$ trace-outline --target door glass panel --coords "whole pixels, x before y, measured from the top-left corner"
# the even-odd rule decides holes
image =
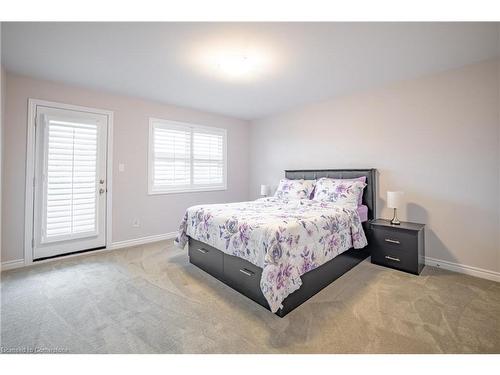
[[[48,145],[46,151],[45,175],[46,179],[44,227],[44,235],[41,242],[47,242],[64,239],[76,238],[97,232],[97,193],[96,189],[98,176],[98,125],[64,121],[53,119],[48,119]]]

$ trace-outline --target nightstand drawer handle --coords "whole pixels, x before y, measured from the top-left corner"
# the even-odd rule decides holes
[[[400,241],[396,240],[394,240],[386,238],[385,241],[390,243],[399,244],[400,244]]]
[[[201,248],[198,248],[197,251],[201,252],[203,254],[207,254],[209,251],[205,249]]]
[[[399,258],[395,258],[390,256],[385,256],[385,258],[390,260],[400,262],[400,259]]]

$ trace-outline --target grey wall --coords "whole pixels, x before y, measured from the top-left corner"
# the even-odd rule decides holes
[[[500,61],[487,61],[437,75],[400,83],[380,89],[305,106],[292,111],[254,122],[249,127],[247,122],[213,114],[122,96],[87,90],[10,74],[1,80],[6,89],[6,107],[4,128],[2,212],[3,226],[2,261],[23,259],[24,202],[27,101],[29,97],[113,110],[115,114],[114,157],[113,242],[175,231],[185,208],[192,204],[242,200],[258,197],[260,183],[276,184],[286,168],[327,168],[374,167],[379,170],[379,217],[389,217],[391,213],[384,206],[385,192],[390,189],[405,190],[406,205],[401,211],[401,218],[427,223],[427,256],[439,259],[500,272],[500,201],[499,197],[500,183]],[[229,151],[228,191],[218,192],[147,196],[147,129],[150,116],[228,128]],[[141,228],[131,227],[135,216],[141,220]],[[125,173],[118,172],[118,163],[125,163]]]
[[[401,211],[400,218],[427,224],[426,236],[426,255],[430,257],[494,271],[500,271],[499,248],[499,190],[499,95],[498,60],[477,64],[416,80],[403,82],[384,88],[314,104],[268,118],[253,122],[251,128],[251,185],[250,196],[256,198],[261,182],[275,186],[285,169],[304,168],[356,168],[373,167],[379,170],[379,217],[391,217],[391,211],[384,206],[386,190],[404,190],[406,205]]]
[[[6,112],[4,153],[5,163],[3,192],[2,196],[3,218],[2,262],[23,258],[25,169],[26,147],[27,109],[28,98],[33,98],[105,109],[114,111],[113,174],[113,229],[112,238],[114,242],[167,233],[176,231],[186,208],[194,204],[239,201],[248,199],[248,125],[246,121],[129,97],[88,90],[11,74],[6,74]],[[228,132],[228,191],[158,195],[151,196],[147,194],[148,117],[154,117],[194,123],[204,125],[226,128]],[[133,218],[138,218],[141,224],[139,228],[132,227]],[[125,163],[125,172],[118,172],[118,163]]]

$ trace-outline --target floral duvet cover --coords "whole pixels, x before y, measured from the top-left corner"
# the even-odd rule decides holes
[[[276,198],[262,198],[254,201],[225,204],[200,205],[188,208],[183,219],[175,243],[183,249],[190,237],[208,244],[224,252],[246,260],[263,269],[260,285],[262,291],[269,304],[272,312],[276,312],[281,306],[283,300],[301,286],[302,282],[300,276],[327,262],[352,247],[358,249],[367,246],[367,241],[356,209],[331,203],[306,199],[296,200],[284,200]]]

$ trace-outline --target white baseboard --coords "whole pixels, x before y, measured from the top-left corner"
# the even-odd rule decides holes
[[[161,241],[175,238],[177,236],[177,232],[170,232],[162,234],[158,235],[155,235],[128,240],[115,242],[112,243],[110,249],[117,249],[121,248],[134,246]]]
[[[429,257],[425,257],[425,264],[431,266],[445,269],[451,271],[473,276],[498,282],[500,282],[500,272],[491,271],[479,268],[441,260]],[[111,245],[108,249],[111,250],[140,245],[176,238],[177,232],[170,232],[162,234],[143,237],[129,240],[114,242]],[[24,259],[19,259],[17,260],[7,261],[1,263],[1,271],[23,267],[25,266]],[[53,260],[61,259],[60,257]]]
[[[451,271],[473,276],[494,281],[500,282],[500,272],[497,272],[460,264],[452,262],[446,261],[441,260],[429,257],[425,257],[425,264],[431,266],[444,269]]]
[[[1,264],[1,270],[3,271],[12,269],[19,268],[24,266],[24,259],[17,259],[19,260],[14,260],[3,262]]]
[[[113,242],[110,247],[100,250],[95,250],[94,253],[134,246],[166,240],[175,238],[177,236],[177,232],[171,232],[158,235],[155,235],[144,237],[128,240],[123,241]],[[64,256],[59,257],[45,260],[33,263],[26,265],[23,259],[16,260],[3,262],[1,264],[1,271],[30,266],[43,263],[55,261],[67,258],[89,255],[89,253],[81,253],[77,254],[71,254]]]

